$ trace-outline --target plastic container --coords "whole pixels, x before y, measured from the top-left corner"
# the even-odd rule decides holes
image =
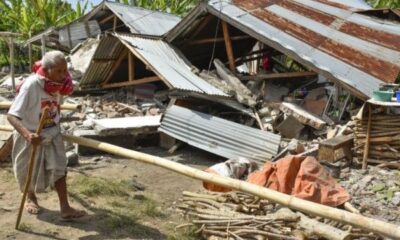
[[[392,99],[394,92],[392,91],[374,91],[372,97],[374,100],[386,102],[390,102]],[[396,94],[397,96],[397,93]]]
[[[400,91],[396,91],[396,98],[397,102],[400,102]]]

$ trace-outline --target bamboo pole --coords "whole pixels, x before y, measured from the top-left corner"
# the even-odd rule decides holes
[[[80,111],[81,107],[81,105],[79,104],[63,104],[60,106],[61,110]],[[9,109],[12,103],[13,102],[7,101],[0,101],[0,109]]]
[[[15,229],[19,230],[18,229],[22,215],[22,213],[31,182],[33,171],[33,170],[35,163],[36,152],[37,148],[37,144],[32,144],[32,151],[30,157],[29,165],[28,170],[28,174],[26,179],[25,184],[24,190],[17,217],[16,226],[15,224]],[[44,108],[41,118],[39,122],[39,126],[37,128],[36,133],[39,137],[45,123],[46,117],[48,117],[48,108]]]
[[[254,184],[209,173],[162,158],[116,146],[111,144],[105,143],[90,139],[68,135],[64,135],[64,140],[74,143],[93,148],[116,155],[140,161],[158,166],[163,168],[168,169],[186,176],[200,180],[217,184],[222,186],[252,194],[276,203],[310,214],[323,217],[342,222],[390,237],[400,239],[400,226],[384,222],[380,220],[368,218],[361,215],[356,214],[301,199],[263,187]]]
[[[363,161],[362,165],[362,169],[367,169],[367,167],[368,161],[367,163],[369,149],[370,141],[370,134],[371,122],[372,108],[370,104],[368,106],[368,118],[367,131],[366,142],[364,148]]]
[[[221,186],[248,193],[281,205],[306,213],[322,217],[341,222],[392,238],[396,239],[400,239],[400,227],[390,223],[341,210],[298,198],[260,186],[239,180],[212,174],[159,157],[131,150],[106,143],[86,138],[68,135],[63,135],[64,140],[69,142],[96,149],[116,155],[154,165],[170,170],[189,177],[200,180],[217,184]],[[10,131],[13,128],[9,126],[0,126],[0,130]]]

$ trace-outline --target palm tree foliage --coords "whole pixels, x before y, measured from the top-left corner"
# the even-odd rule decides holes
[[[372,7],[377,8],[400,8],[400,0],[367,0],[367,1]]]
[[[58,26],[63,25],[81,16],[87,8],[88,2],[86,1],[82,7],[80,2],[77,3],[76,10],[74,10],[70,4],[61,0],[0,0],[0,13],[2,17],[0,19],[0,31],[9,31],[21,33],[25,37],[31,36],[52,26]]]
[[[56,27],[70,22],[83,15],[87,8],[88,4],[88,0],[81,5],[79,1],[75,7],[75,11],[70,4],[61,0],[0,0],[0,31],[13,32],[22,34],[22,36],[19,40],[24,40],[52,26]],[[8,64],[8,48],[4,41],[0,41],[0,65]],[[16,60],[20,63],[25,62],[27,54],[24,54],[22,45],[17,44],[16,48]]]
[[[136,6],[148,9],[171,13],[174,14],[181,16],[185,14],[196,5],[199,1],[200,0],[123,0],[119,1],[121,2],[128,5]]]

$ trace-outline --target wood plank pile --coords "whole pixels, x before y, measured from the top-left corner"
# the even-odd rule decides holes
[[[222,193],[201,193],[183,192],[183,196],[182,201],[178,205],[178,209],[191,218],[191,226],[195,226],[198,233],[201,233],[205,239],[285,239],[289,240],[293,239],[330,239],[334,240],[355,239],[379,239],[379,236],[364,231],[339,222],[317,217],[307,216],[300,212],[295,212],[289,209],[249,194],[240,192]]]
[[[383,164],[396,163],[400,157],[400,117],[397,115],[371,115],[371,123],[368,158],[368,163]],[[354,132],[354,140],[356,157],[359,162],[363,161],[364,148],[367,137],[367,125],[368,119],[367,117],[363,119],[354,118],[351,126]]]

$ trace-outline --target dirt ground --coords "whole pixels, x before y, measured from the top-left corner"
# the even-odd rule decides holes
[[[21,226],[22,232],[14,229],[21,196],[13,176],[10,162],[0,163],[0,239],[197,239],[190,230],[179,230],[175,231],[175,227],[185,223],[181,215],[175,211],[174,206],[181,196],[182,191],[196,191],[202,188],[201,182],[161,168],[131,160],[115,158],[111,155],[98,155],[87,157],[81,157],[79,166],[69,168],[68,178],[70,201],[74,207],[85,209],[89,214],[82,219],[68,222],[64,221],[59,217],[58,206],[58,200],[55,191],[49,190],[49,192],[38,195],[40,205],[42,209],[41,213],[36,216],[24,212],[22,217]],[[165,150],[156,147],[139,149],[139,151],[145,152],[200,169],[204,169],[218,161],[220,157],[186,146],[172,155],[168,155]]]

